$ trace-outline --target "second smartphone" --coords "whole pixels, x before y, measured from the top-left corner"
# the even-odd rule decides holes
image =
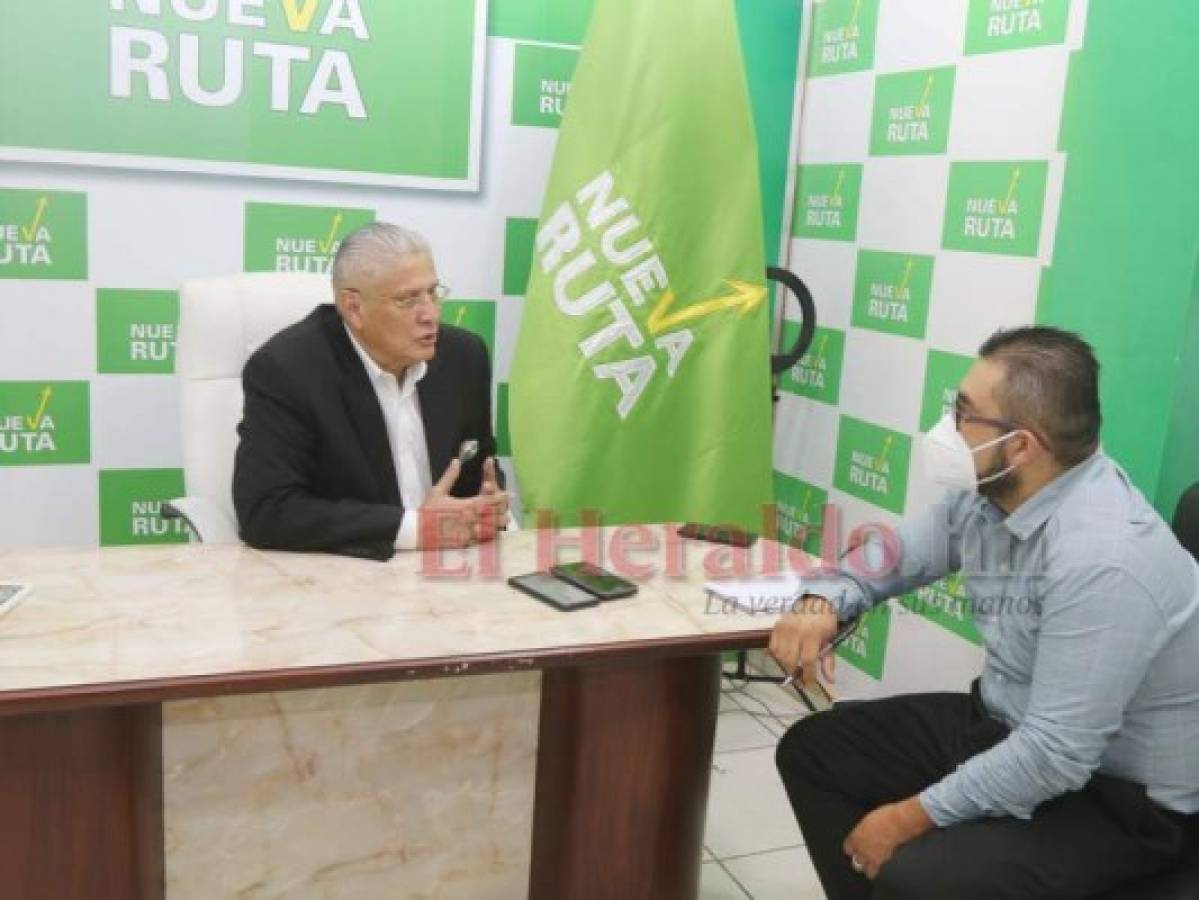
[[[555,577],[581,588],[603,600],[617,599],[631,596],[637,592],[637,585],[604,569],[586,562],[576,562],[552,566],[550,570]]]

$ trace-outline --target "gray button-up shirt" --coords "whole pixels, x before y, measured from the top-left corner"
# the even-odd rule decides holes
[[[890,574],[872,578],[846,570],[804,578],[804,590],[825,596],[837,605],[844,620],[954,572],[961,572],[986,649],[980,692],[990,713],[1013,729],[1005,740],[967,761],[919,796],[936,825],[945,826],[987,816],[1028,817],[1040,803],[1083,786],[1095,770],[1145,785],[1152,800],[1183,813],[1199,812],[1199,567],[1120,468],[1100,452],[1055,479],[1009,515],[973,492],[951,492],[942,502],[899,526],[892,549],[899,557]]]

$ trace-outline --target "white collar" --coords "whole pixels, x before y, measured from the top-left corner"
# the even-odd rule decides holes
[[[393,374],[381,368],[378,364],[361,345],[347,325],[343,323],[346,333],[363,364],[372,382],[384,376],[394,378]],[[427,362],[422,360],[408,367],[405,371],[403,380],[399,382],[402,389],[414,388],[416,384],[425,376],[428,366]]]

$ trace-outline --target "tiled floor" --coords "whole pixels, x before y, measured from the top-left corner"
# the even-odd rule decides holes
[[[773,684],[732,682],[725,678],[720,702],[707,820],[700,897],[705,900],[825,900],[811,863],[773,762],[778,737],[806,711],[794,694]]]

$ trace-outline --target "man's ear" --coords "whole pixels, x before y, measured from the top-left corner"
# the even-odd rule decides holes
[[[344,322],[356,331],[361,330],[362,324],[361,306],[362,302],[361,295],[356,291],[341,288],[334,299]]]
[[[1016,465],[1022,465],[1033,462],[1037,459],[1042,452],[1047,453],[1038,440],[1032,433],[1026,430],[1018,430],[1009,441],[1010,451],[1009,461]]]

